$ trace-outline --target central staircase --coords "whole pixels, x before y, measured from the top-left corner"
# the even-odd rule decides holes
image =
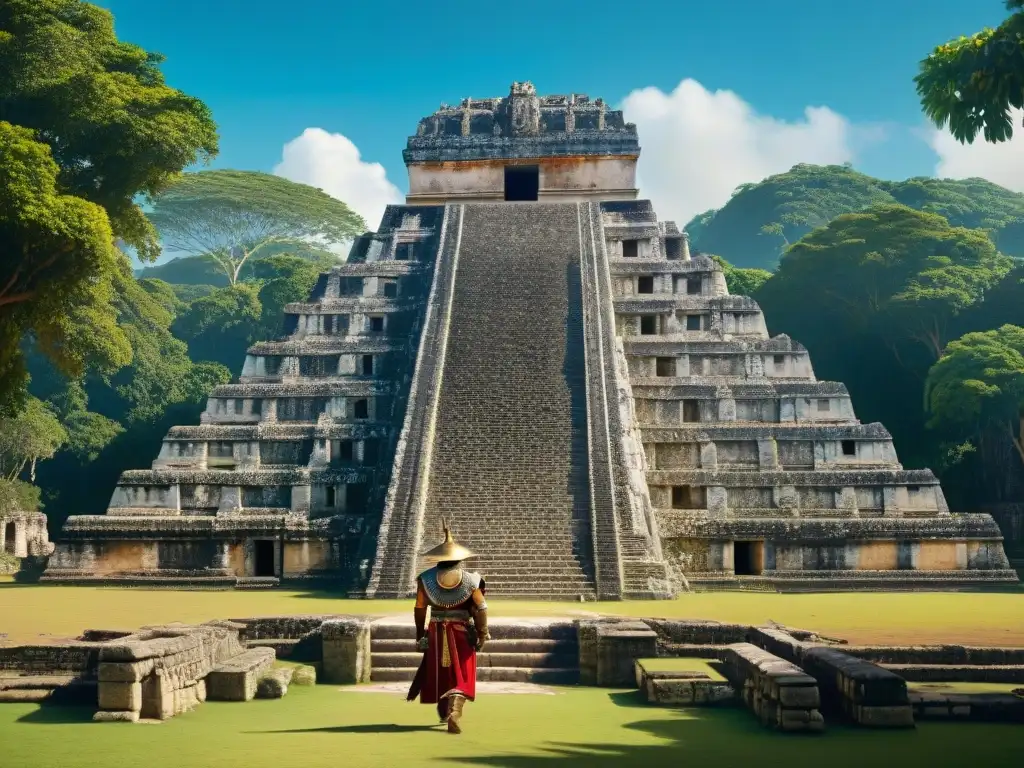
[[[477,680],[491,682],[527,682],[549,684],[576,684],[579,679],[579,663],[577,635],[574,625],[568,622],[538,623],[505,623],[493,622],[489,627],[492,638],[477,656]],[[412,681],[423,655],[416,648],[414,627],[407,623],[375,623],[371,629],[371,682]]]
[[[490,594],[570,600],[595,597],[588,455],[586,371],[581,283],[578,208],[575,204],[482,204],[466,206],[462,227],[425,514],[422,545],[429,546],[440,537],[442,515],[451,520],[457,540],[480,554],[468,566],[484,575]]]

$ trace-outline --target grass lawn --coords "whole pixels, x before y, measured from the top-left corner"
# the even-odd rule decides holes
[[[675,657],[671,658],[650,658],[638,660],[647,672],[652,673],[687,672],[698,672],[706,675],[712,680],[721,681],[725,679],[711,663],[706,659],[687,657]]]
[[[791,594],[726,592],[689,594],[672,601],[640,601],[601,603],[533,603],[491,598],[489,602],[492,617],[525,617],[533,615],[575,616],[589,612],[625,615],[701,619],[748,623],[776,622],[847,639],[854,643],[889,644],[921,644],[954,643],[1024,647],[1024,590],[998,593],[863,593]],[[22,585],[7,581],[0,584],[0,634],[6,634],[8,642],[24,641],[43,634],[74,638],[85,628],[132,629],[144,624],[174,621],[197,622],[216,618],[327,613],[355,613],[375,615],[411,614],[412,601],[367,601],[339,599],[323,592],[281,591],[211,591]]]
[[[595,768],[651,768],[688,765],[740,766],[775,765],[789,768],[882,765],[921,765],[930,767],[1018,765],[1024,742],[1024,729],[1016,726],[977,724],[922,724],[913,731],[884,732],[831,727],[821,736],[782,735],[763,730],[745,710],[688,711],[648,707],[634,694],[595,689],[557,689],[557,695],[489,695],[467,705],[463,736],[452,737],[432,724],[432,707],[406,703],[393,694],[347,692],[333,686],[291,689],[285,700],[242,703],[207,703],[194,711],[161,724],[97,724],[89,722],[90,708],[40,708],[34,705],[0,704],[0,764],[14,768],[128,768],[197,768],[221,764],[260,768],[350,766],[361,768],[459,765],[519,768],[556,768],[573,764]]]

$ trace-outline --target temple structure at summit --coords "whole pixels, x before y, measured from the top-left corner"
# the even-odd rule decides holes
[[[530,83],[514,83],[507,97],[466,101],[422,119],[403,156],[410,172],[407,204],[388,207],[378,230],[358,238],[346,262],[323,275],[307,301],[286,306],[282,337],[252,346],[239,381],[214,389],[199,425],[173,427],[151,469],[124,472],[105,515],[69,518],[44,578],[81,581],[275,584],[282,580],[324,580],[369,597],[409,596],[422,563],[419,554],[440,539],[442,519],[450,521],[457,539],[480,555],[473,565],[487,580],[489,594],[562,599],[658,598],[692,588],[942,587],[1016,582],[991,516],[951,513],[932,471],[903,469],[885,427],[860,422],[844,385],[817,379],[806,349],[786,336],[769,337],[760,309],[751,298],[730,295],[718,264],[690,250],[686,234],[636,197],[637,132],[619,112],[581,95],[539,97]]]

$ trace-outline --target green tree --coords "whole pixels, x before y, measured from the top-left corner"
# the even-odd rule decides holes
[[[1024,466],[1024,327],[1005,325],[998,329],[967,334],[949,344],[944,354],[929,371],[925,392],[926,404],[931,417],[929,424],[932,428],[946,429],[961,438],[982,443],[993,439],[1013,448],[1020,463]]]
[[[940,128],[948,126],[952,135],[962,143],[972,143],[980,132],[988,142],[998,143],[1011,139],[1013,132],[1013,109],[1024,109],[1024,0],[1007,0],[1006,8],[1013,13],[999,26],[940,45],[922,62],[915,82],[925,114]]]
[[[147,260],[159,253],[158,237],[136,201],[159,192],[182,168],[211,157],[217,150],[215,126],[206,107],[200,101],[167,86],[159,67],[162,58],[116,39],[111,13],[79,0],[0,0],[0,253],[0,407],[10,407],[24,391],[25,374],[21,343],[26,335],[65,372],[77,376],[88,364],[110,371],[127,363],[130,344],[118,331],[110,306],[112,274],[120,269],[123,258],[112,246],[115,236]]]
[[[0,247],[3,253],[0,263],[0,411],[11,408],[23,391],[26,373],[21,341],[27,334],[34,337],[40,350],[70,375],[81,374],[88,361],[100,370],[114,370],[131,360],[127,339],[119,332],[111,302],[113,295],[112,277],[118,267],[118,252],[113,246],[110,225],[102,208],[81,198],[61,193],[58,186],[59,169],[47,146],[34,140],[30,130],[0,122]]]
[[[28,467],[31,481],[35,480],[36,462],[51,458],[67,439],[67,433],[54,413],[41,401],[36,398],[29,398],[20,412],[14,417],[0,419],[0,477],[10,482],[17,480]]]
[[[763,285],[757,297],[775,305],[797,301],[799,306],[788,306],[787,316],[802,316],[807,324],[828,322],[884,339],[898,357],[904,342],[909,340],[924,346],[933,361],[942,356],[952,319],[976,302],[1010,270],[1012,260],[998,253],[986,233],[952,226],[942,217],[898,205],[876,205],[861,213],[844,215],[803,237],[788,250],[774,277]]]
[[[218,289],[209,295],[196,300],[180,315],[175,319],[171,329],[175,336],[187,343],[190,357],[194,360],[210,361],[220,363],[232,371],[239,372],[243,363],[246,348],[254,341],[262,319],[262,305],[259,298],[259,286],[249,283],[239,283],[229,287]]]
[[[719,256],[711,256],[712,259],[722,267],[728,290],[731,295],[752,296],[759,290],[764,283],[772,277],[772,273],[765,270],[753,268],[741,268],[735,267]]]
[[[154,209],[149,215],[168,249],[186,254],[208,256],[219,264],[231,286],[239,280],[242,268],[253,256],[271,247],[308,249],[316,244],[332,246],[349,240],[365,231],[365,222],[344,203],[315,188],[264,173],[224,170],[186,174],[154,200]]]

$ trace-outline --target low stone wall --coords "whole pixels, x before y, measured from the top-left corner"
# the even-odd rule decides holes
[[[800,641],[782,630],[769,628],[751,628],[751,638],[759,645],[800,666],[818,681],[823,699],[827,708],[844,714],[858,724],[873,727],[913,727],[913,713],[909,704],[905,679],[871,662],[829,647]]]
[[[726,653],[726,676],[739,692],[742,700],[755,714],[763,725],[785,731],[821,732],[824,728],[824,721],[819,710],[820,702],[819,690],[815,679],[793,664],[749,643],[738,643],[728,646]]]
[[[0,672],[16,672],[23,675],[73,675],[89,679],[95,679],[100,650],[104,647],[104,643],[70,641],[51,645],[31,644],[11,646],[0,646]]]
[[[894,673],[869,662],[826,647],[810,647],[802,654],[802,664],[805,670],[819,681],[826,700],[839,704],[845,714],[858,724],[871,727],[914,727],[913,711],[909,703],[906,681]]]
[[[1024,666],[1024,648],[1002,647],[983,647],[956,645],[939,645],[937,646],[896,646],[892,647],[870,646],[844,646],[843,650],[846,654],[882,664],[933,665],[1012,666]]]
[[[942,720],[963,720],[979,722],[995,722],[1024,723],[1024,696],[1018,696],[1008,693],[981,693],[965,694],[941,692],[915,692],[910,694],[910,702],[913,708],[915,718]]]
[[[145,628],[137,633],[107,644],[100,650],[98,670],[98,700],[100,711],[96,713],[95,720],[137,721],[142,718],[163,720],[189,710],[206,699],[206,678],[214,668],[230,658],[239,656],[244,649],[239,638],[242,625],[221,621],[197,626],[171,625]]]

